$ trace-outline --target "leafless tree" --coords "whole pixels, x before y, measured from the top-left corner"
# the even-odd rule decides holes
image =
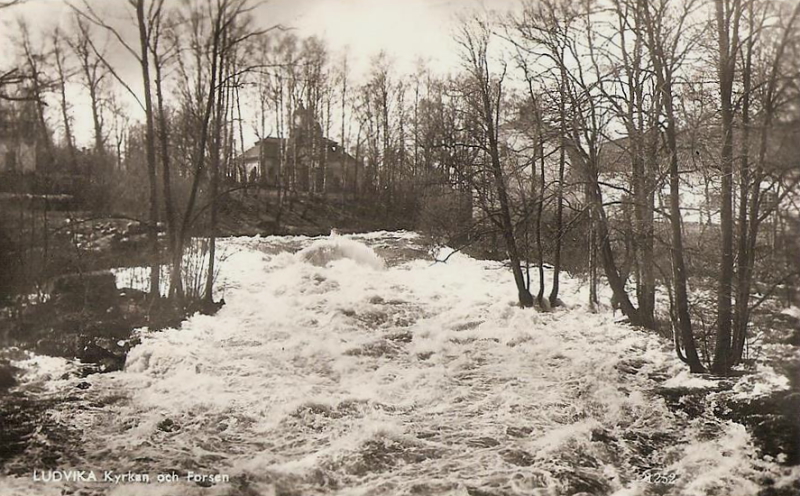
[[[74,136],[72,129],[72,117],[70,113],[70,105],[67,98],[66,84],[70,72],[66,55],[63,48],[63,34],[59,28],[55,28],[51,38],[52,50],[52,60],[56,71],[58,91],[59,92],[61,113],[64,126],[64,140],[68,150],[73,171],[77,166],[77,161]]]
[[[79,14],[75,16],[75,37],[67,40],[79,63],[80,72],[83,79],[83,83],[89,94],[91,111],[94,133],[94,144],[95,152],[99,155],[103,155],[105,138],[103,129],[102,100],[102,85],[108,75],[108,71],[102,61],[102,54],[96,54],[94,48],[97,48],[97,44],[93,44],[90,22]]]
[[[45,79],[44,60],[43,50],[35,48],[31,38],[29,25],[23,20],[18,20],[20,54],[22,58],[26,73],[22,82],[28,86],[25,98],[33,101],[36,113],[37,139],[44,144],[46,155],[45,161],[53,160],[53,145],[46,121],[46,103],[44,98],[48,83]]]
[[[515,233],[515,225],[512,219],[506,176],[502,161],[499,128],[503,111],[502,106],[504,102],[503,84],[507,69],[506,63],[502,63],[498,74],[493,71],[490,62],[490,45],[491,31],[486,19],[477,18],[462,23],[457,41],[462,49],[462,58],[466,74],[463,91],[471,117],[475,119],[476,127],[476,135],[468,146],[478,148],[487,155],[490,162],[489,169],[492,176],[500,211],[491,217],[501,230],[518,293],[519,304],[524,307],[532,307],[533,298],[527,286],[521,267],[521,258]]]
[[[669,169],[670,201],[669,216],[671,231],[671,244],[670,248],[674,291],[674,311],[676,318],[674,335],[678,356],[688,364],[692,372],[703,372],[704,368],[698,356],[689,309],[687,284],[688,278],[684,256],[684,247],[681,221],[679,153],[677,144],[678,120],[675,105],[674,78],[689,47],[680,43],[680,38],[694,8],[693,2],[689,0],[683,4],[677,19],[669,18],[668,2],[662,2],[656,6],[645,5],[642,12],[644,25],[647,35],[647,46],[656,76],[665,123],[666,140],[669,157]]]

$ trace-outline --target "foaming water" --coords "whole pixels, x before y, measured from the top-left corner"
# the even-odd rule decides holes
[[[301,250],[298,255],[301,260],[317,266],[325,266],[332,261],[344,259],[349,259],[354,261],[359,264],[379,270],[385,267],[384,261],[369,247],[356,241],[334,234],[328,238],[320,239],[315,241],[309,246]]]
[[[72,393],[80,398],[54,413],[65,430],[80,432],[81,447],[64,452],[58,467],[156,473],[168,471],[228,474],[232,482],[203,487],[188,481],[163,485],[63,484],[67,489],[81,487],[85,494],[211,494],[215,495],[412,494],[464,495],[471,494],[705,494],[714,487],[720,494],[752,494],[755,474],[773,469],[756,465],[747,433],[736,424],[677,416],[652,391],[661,379],[676,375],[683,367],[659,339],[614,323],[610,314],[590,314],[579,308],[580,285],[567,278],[563,297],[573,309],[543,314],[515,307],[513,281],[504,265],[453,254],[446,264],[419,259],[387,266],[371,247],[402,250],[417,242],[412,233],[375,233],[362,236],[237,238],[223,241],[230,256],[219,275],[227,304],[214,316],[194,315],[180,328],[145,334],[141,344],[131,351],[124,371],[88,377],[92,387]],[[654,485],[640,480],[648,468],[679,474],[672,485]],[[10,495],[33,489],[32,482],[22,473],[3,481]],[[34,466],[45,461],[30,456],[17,465]]]

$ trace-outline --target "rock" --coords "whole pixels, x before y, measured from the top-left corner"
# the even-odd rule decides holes
[[[139,301],[145,301],[149,293],[138,289],[128,287],[124,287],[119,289],[119,296],[123,298],[136,300]]]
[[[0,391],[8,389],[15,386],[17,383],[16,379],[14,375],[17,369],[6,362],[0,362]]]
[[[118,294],[115,275],[110,271],[100,271],[68,274],[57,277],[49,282],[50,295],[65,306],[83,305],[85,303],[89,306],[106,309],[114,303]]]
[[[99,363],[101,372],[113,372],[123,370],[125,365],[126,357],[114,355],[113,357],[107,357],[102,359]]]
[[[608,443],[617,442],[617,438],[607,430],[601,428],[597,428],[592,430],[591,435],[591,442],[597,442]]]
[[[110,252],[112,248],[116,243],[114,236],[109,234],[102,237],[98,238],[91,242],[88,246],[89,249],[95,252]]]
[[[778,391],[766,397],[740,401],[733,399],[717,406],[716,415],[724,419],[731,420],[744,424],[751,433],[754,443],[760,448],[762,453],[777,458],[782,464],[791,466],[800,464],[800,418],[797,414],[800,409],[800,393],[795,392],[789,391]]]
[[[175,431],[180,430],[180,426],[177,425],[173,420],[169,418],[164,418],[157,426],[158,430],[170,433]]]
[[[193,305],[190,305],[190,309],[197,311],[205,315],[213,315],[226,304],[224,298],[223,298],[216,302],[205,300],[205,299]]]
[[[506,430],[506,434],[511,437],[520,438],[526,437],[530,435],[533,431],[533,429],[529,427],[520,427],[508,426]]]
[[[139,222],[129,222],[126,226],[122,234],[129,236],[146,233],[147,227],[143,224]]]
[[[535,456],[526,451],[518,449],[510,449],[501,452],[501,456],[505,462],[515,466],[526,467],[533,465],[535,462]]]
[[[466,441],[467,446],[478,448],[489,448],[494,447],[500,445],[499,441],[493,438],[489,437],[480,437],[478,438],[470,439]]]
[[[576,467],[573,469],[556,474],[556,477],[565,488],[564,493],[572,496],[601,495],[609,494],[611,489],[602,472],[598,470],[584,467]]]
[[[421,352],[417,354],[417,358],[424,361],[424,360],[428,360],[434,353],[432,351],[428,351],[426,352]]]
[[[706,405],[704,400],[709,391],[706,389],[697,389],[682,387],[673,388],[657,387],[654,392],[663,397],[666,405],[672,411],[681,411],[688,415],[690,419],[694,419],[702,415],[705,411]]]
[[[213,486],[213,482],[210,480],[206,480],[203,479],[199,480],[195,480],[195,484],[196,484],[201,487],[209,488]]]
[[[465,488],[469,496],[502,496],[502,493],[493,492],[479,487],[467,486]]]
[[[89,342],[79,352],[77,358],[86,363],[101,363],[108,360],[115,360],[116,356],[111,352],[93,342]]]
[[[640,358],[628,358],[622,360],[615,365],[615,368],[622,373],[632,375],[636,375],[645,364],[644,360]]]
[[[83,390],[85,390],[91,387],[91,385],[89,382],[83,381],[76,385],[76,388]]]
[[[407,331],[403,332],[402,331],[387,335],[387,339],[394,342],[404,343],[408,343],[412,342],[413,338],[413,334]]]
[[[148,241],[148,237],[147,234],[128,234],[119,239],[119,243],[121,247],[130,250],[137,250],[147,245]]]

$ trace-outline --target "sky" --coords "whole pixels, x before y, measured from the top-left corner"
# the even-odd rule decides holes
[[[296,20],[299,32],[321,36],[338,49],[347,48],[354,56],[356,67],[363,69],[369,62],[369,57],[382,49],[392,56],[401,67],[413,66],[417,58],[427,59],[432,65],[452,65],[454,61],[451,35],[456,14],[467,5],[478,6],[478,2],[470,0],[326,0],[307,0],[308,8],[298,13]]]
[[[521,0],[271,0],[257,15],[267,23],[272,15],[282,18],[285,14],[287,21],[279,21],[297,28],[299,34],[321,36],[336,50],[347,49],[354,57],[354,62],[362,68],[368,65],[370,58],[380,50],[384,50],[394,58],[400,69],[412,69],[419,58],[449,68],[458,63],[452,35],[457,25],[459,16],[474,10],[493,10],[506,11],[511,7],[519,4]]]
[[[474,10],[505,10],[519,4],[519,0],[266,0],[253,12],[257,22],[263,27],[279,24],[292,29],[301,37],[315,35],[326,41],[334,58],[347,51],[349,64],[356,78],[368,71],[370,61],[380,50],[384,50],[393,62],[399,73],[412,72],[418,60],[425,60],[433,70],[447,72],[459,64],[452,38],[459,16]],[[3,45],[0,51],[0,69],[8,66],[13,59],[16,48],[12,38],[17,17],[25,18],[33,31],[49,33],[57,24],[68,29],[72,10],[66,0],[27,0],[24,4],[0,11],[0,23],[3,27]],[[135,28],[126,0],[90,0],[93,6],[112,19],[135,44]],[[75,107],[74,113],[79,142],[89,142],[91,134],[88,109],[78,88],[73,88]],[[111,41],[109,46],[115,66],[126,79],[135,80],[138,69],[134,60],[115,42]],[[80,5],[84,0],[73,0],[73,4]]]

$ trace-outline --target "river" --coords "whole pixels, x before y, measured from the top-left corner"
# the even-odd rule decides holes
[[[667,341],[616,323],[610,312],[591,313],[582,306],[586,291],[580,280],[565,276],[563,298],[568,308],[546,313],[515,307],[513,279],[500,262],[481,261],[456,253],[444,263],[434,263],[415,233],[379,232],[356,236],[231,238],[220,241],[224,257],[217,287],[226,304],[215,316],[194,315],[178,329],[141,333],[142,342],[130,351],[124,371],[78,377],[75,364],[57,358],[33,357],[17,363],[26,370],[21,389],[42,401],[53,400],[27,450],[3,466],[0,494],[27,495],[341,495],[560,495],[587,494],[754,495],[765,476],[777,480],[798,475],[758,456],[744,426],[706,416],[690,418],[669,408],[653,391],[667,379],[691,386]],[[778,376],[774,387],[786,387]]]

